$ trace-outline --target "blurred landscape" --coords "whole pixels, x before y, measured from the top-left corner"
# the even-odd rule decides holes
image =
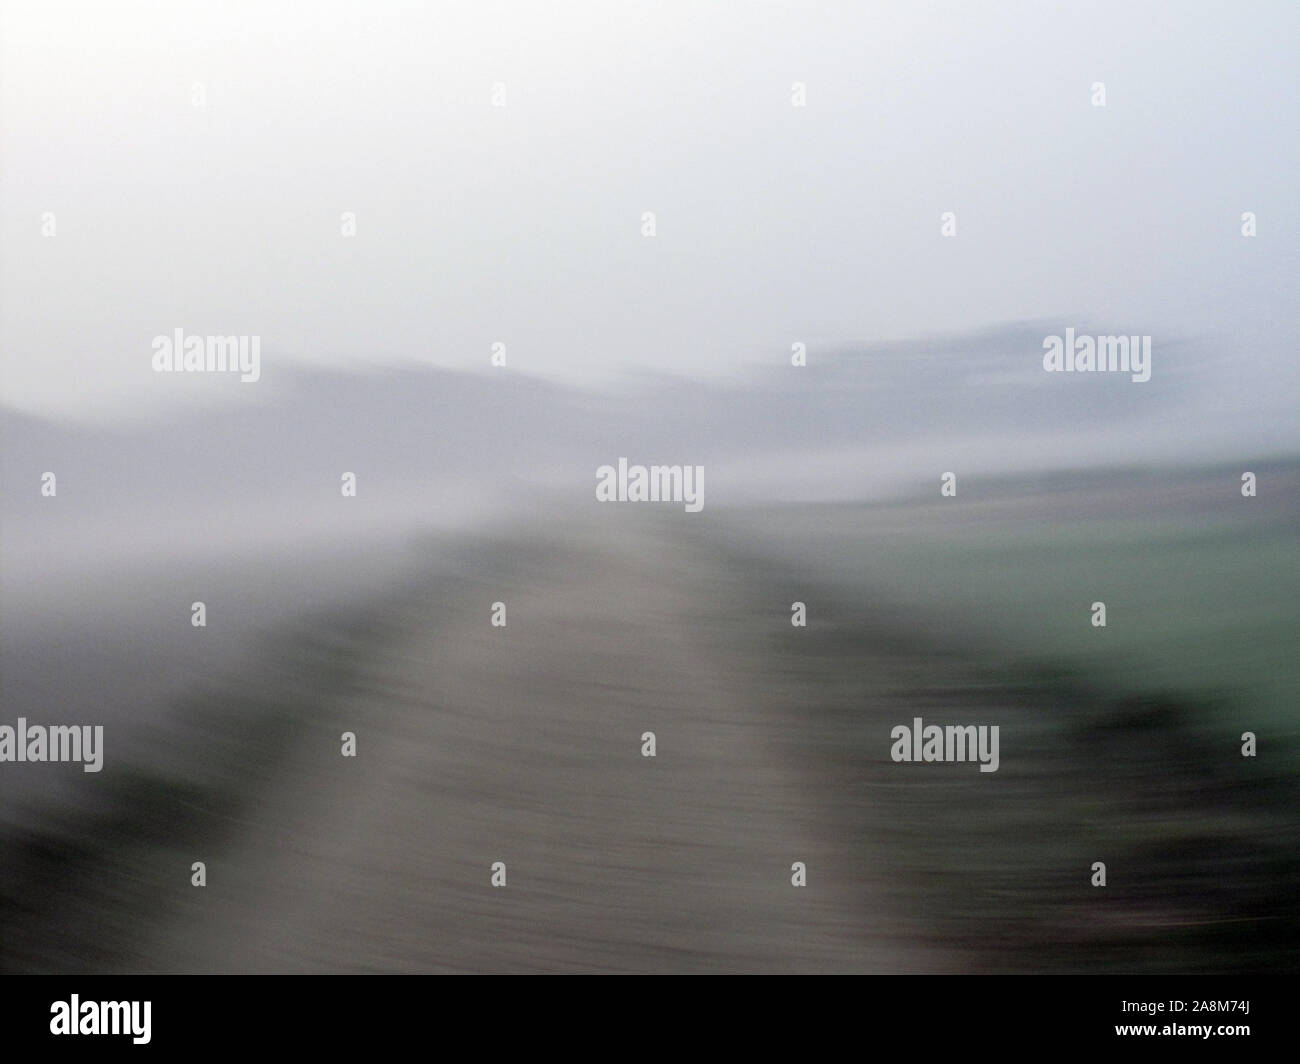
[[[0,566],[0,720],[105,725],[105,769],[7,763],[0,770],[0,966],[5,972],[494,971],[1232,972],[1296,970],[1300,853],[1297,807],[1300,460],[1293,419],[1205,423],[1219,352],[1191,344],[1148,386],[1047,376],[1034,361],[1042,329],[1027,324],[977,336],[845,350],[816,368],[713,385],[649,377],[599,396],[525,378],[423,370],[270,374],[255,404],[191,407],[172,418],[101,426],[4,411]],[[705,506],[598,504],[594,469],[620,457],[707,467]],[[892,763],[890,729],[914,719],[1001,726],[1001,766]],[[58,497],[39,497],[42,471],[58,471]],[[358,497],[340,497],[342,471],[358,473]],[[207,603],[208,627],[190,626],[190,602]],[[1258,474],[1258,498],[1241,497],[1242,471]],[[1259,757],[1241,757],[1242,732],[1259,735]],[[358,757],[340,757],[342,732],[356,732]],[[508,865],[506,888],[488,885],[493,861]],[[945,470],[958,472],[956,498],[937,491]],[[791,627],[792,602],[808,604],[808,627]],[[1106,601],[1108,627],[1089,624],[1093,601]],[[1093,861],[1107,863],[1107,887],[1089,885]],[[488,624],[494,601],[507,603],[507,627]],[[808,886],[791,888],[793,861],[806,862]],[[190,886],[190,865],[206,862],[207,887]],[[641,757],[643,732],[656,732],[657,757]]]
[[[1000,3],[438,3],[262,0],[211,4],[0,2],[0,725],[103,726],[103,766],[0,761],[0,973],[519,972],[1237,973],[1300,969],[1300,564],[1299,273],[1300,7],[1291,0],[1167,5]],[[999,765],[893,762],[893,729],[925,724],[999,728]],[[597,501],[599,470],[621,463],[702,470],[702,504]],[[217,352],[247,352],[249,365],[218,369]],[[194,339],[214,365],[184,368]]]

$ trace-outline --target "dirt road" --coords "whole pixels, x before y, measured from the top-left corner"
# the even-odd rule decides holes
[[[402,637],[386,643],[361,683],[328,713],[339,730],[320,725],[286,759],[271,790],[222,852],[209,855],[206,888],[184,887],[148,954],[163,969],[193,971],[901,971],[941,966],[930,951],[892,941],[899,928],[874,894],[869,862],[829,812],[813,766],[792,763],[781,744],[816,721],[801,720],[795,685],[778,683],[763,665],[762,641],[781,625],[795,637],[786,612],[756,614],[691,542],[668,533],[640,534],[631,523],[613,537],[539,548],[494,582],[491,546],[462,568],[454,591],[413,592],[392,622]],[[341,757],[341,731],[357,733],[357,757]],[[492,602],[506,605],[505,627],[491,625]],[[792,886],[793,863],[804,862],[807,886]],[[504,862],[506,886],[492,886],[492,865]],[[646,732],[655,733],[656,756],[642,756]]]

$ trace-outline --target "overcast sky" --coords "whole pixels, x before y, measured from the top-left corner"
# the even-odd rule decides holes
[[[0,345],[4,402],[49,414],[141,412],[175,395],[150,367],[152,337],[173,332],[260,335],[264,378],[297,359],[348,367],[404,358],[486,371],[492,342],[505,342],[510,370],[591,383],[644,369],[723,376],[751,363],[782,364],[796,339],[817,346],[962,331],[1023,319],[1153,335],[1158,376],[1161,338],[1219,337],[1241,372],[1231,384],[1272,395],[1296,382],[1300,4],[1041,4],[483,3],[4,3],[0,78]],[[956,212],[957,236],[940,237],[941,212]],[[1256,212],[1258,237],[1241,236],[1242,212]],[[356,237],[341,236],[340,215],[356,212]],[[655,212],[657,236],[642,237],[642,212]],[[792,107],[792,83],[806,83],[806,107]],[[1093,82],[1105,83],[1106,107],[1093,107]],[[493,84],[504,83],[506,107],[492,107]],[[42,235],[43,213],[53,212],[57,236]]]

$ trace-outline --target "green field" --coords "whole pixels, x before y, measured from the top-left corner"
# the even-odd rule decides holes
[[[853,598],[908,612],[917,626],[935,636],[938,645],[960,645],[998,672],[1057,672],[1086,678],[1089,684],[1113,693],[1177,695],[1247,715],[1255,730],[1293,741],[1300,736],[1295,697],[1300,685],[1300,547],[1296,509],[1245,504],[1210,514],[1106,514],[1101,499],[1095,515],[1054,516],[1053,499],[991,492],[968,512],[927,501],[868,506],[826,506],[767,512],[761,521],[748,522],[742,539],[759,526],[763,553],[781,552]],[[1091,605],[1105,602],[1106,627],[1093,626]]]

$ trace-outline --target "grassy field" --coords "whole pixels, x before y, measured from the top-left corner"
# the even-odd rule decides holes
[[[807,711],[824,734],[836,720],[842,758],[857,760],[861,779],[882,781],[871,789],[877,828],[859,843],[888,857],[896,910],[921,914],[920,925],[949,949],[967,949],[974,970],[1085,972],[1294,970],[1300,957],[1296,899],[1300,886],[1295,690],[1300,609],[1295,468],[1269,471],[1285,500],[1250,508],[1236,504],[1213,471],[1157,480],[1137,473],[1063,480],[1051,491],[969,484],[961,508],[952,500],[768,510],[739,517],[725,534],[737,572],[759,572],[779,558],[781,600],[808,602],[810,621],[802,647],[792,643],[777,601],[769,653],[809,691]],[[894,775],[880,772],[887,744],[884,721],[905,722],[913,712],[937,722],[1002,723],[1002,764],[995,778],[942,772],[949,766],[892,766]],[[1248,729],[1260,735],[1260,757],[1242,758],[1240,735]],[[1109,880],[1103,891],[1089,885],[1092,861],[1106,862]],[[1107,603],[1107,628],[1090,625],[1092,602]],[[980,722],[968,712],[973,703],[997,707]],[[882,685],[879,648],[893,648]]]
[[[1232,474],[1194,480],[1211,504],[1198,509],[1191,490],[1175,492],[1178,504],[1161,513],[1161,497],[1139,476],[1118,477],[1100,487],[1089,477],[1067,511],[1054,494],[1016,495],[999,485],[969,487],[961,499],[880,506],[822,507],[748,515],[738,539],[784,557],[810,574],[892,608],[905,609],[938,638],[961,642],[984,663],[1009,672],[1066,671],[1113,692],[1134,695],[1180,694],[1213,704],[1243,726],[1290,746],[1300,737],[1296,700],[1300,680],[1300,473],[1282,466],[1269,481],[1290,497],[1285,503],[1232,499]],[[1106,604],[1107,626],[1093,627],[1091,605],[1098,600]]]

